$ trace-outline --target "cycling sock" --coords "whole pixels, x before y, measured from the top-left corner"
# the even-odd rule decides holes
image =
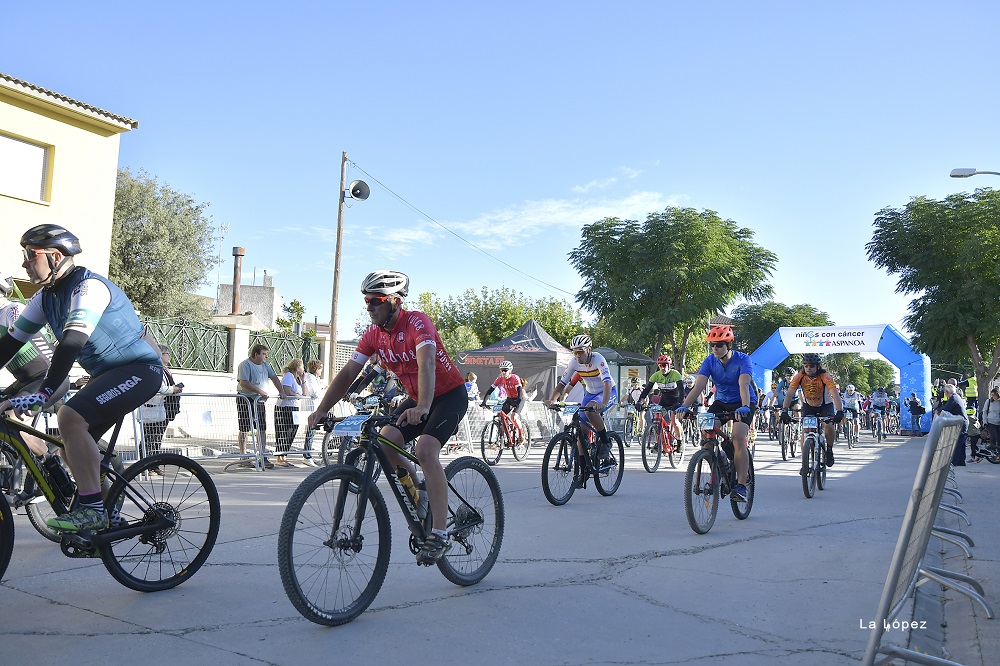
[[[447,541],[447,531],[443,530],[436,529],[432,529],[432,533],[437,535],[443,540]]]
[[[78,496],[79,500],[79,504],[81,508],[85,507],[90,508],[96,511],[103,511],[104,509],[103,500],[100,492],[96,493],[90,494],[81,494]]]

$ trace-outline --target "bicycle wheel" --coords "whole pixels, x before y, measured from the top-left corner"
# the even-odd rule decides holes
[[[796,447],[797,447],[800,434],[800,430],[797,428],[792,428],[790,431],[790,435],[788,440],[789,450],[789,455],[792,459],[796,457]]]
[[[499,419],[496,418],[484,425],[481,437],[481,451],[483,460],[488,464],[492,466],[498,463],[503,452],[504,444],[504,438]]]
[[[579,472],[578,467],[576,445],[570,436],[564,433],[559,433],[549,443],[543,456],[542,475],[542,489],[547,501],[556,506],[560,506],[566,503],[574,493],[576,486],[576,477]]]
[[[675,469],[681,465],[685,456],[686,449],[686,445],[682,436],[680,439],[672,438],[672,450],[669,455],[669,462],[671,467]]]
[[[740,520],[745,520],[751,512],[754,498],[755,488],[755,478],[753,462],[753,456],[751,453],[748,458],[748,465],[747,480],[745,484],[747,492],[747,502],[739,502],[730,495],[731,508],[736,518]]]
[[[128,588],[143,592],[163,590],[177,586],[197,572],[212,551],[219,533],[221,511],[218,491],[209,474],[197,463],[181,455],[162,453],[140,460],[129,467],[114,482],[105,501],[114,526],[119,518],[124,523],[121,527],[139,527],[153,523],[162,515],[172,523],[169,527],[109,542],[99,548],[105,566],[113,577]],[[149,474],[153,468],[159,468],[160,475]]]
[[[813,498],[816,490],[817,476],[817,471],[814,469],[815,465],[815,459],[816,443],[814,435],[808,435],[803,442],[802,456],[803,470],[801,474],[803,492],[806,498]]]
[[[706,534],[714,524],[718,511],[720,496],[719,480],[712,465],[712,452],[702,448],[693,455],[689,462],[684,483],[684,501],[685,511],[689,525],[693,531],[699,534]]]
[[[788,455],[788,442],[790,438],[790,424],[782,424],[782,425],[779,431],[779,439],[781,450],[782,459],[787,461]]]
[[[817,461],[816,480],[817,490],[824,490],[826,484],[827,470],[825,463],[825,454],[823,442],[820,442],[818,450],[816,454],[818,457]]]
[[[11,509],[7,500],[3,493],[0,493],[0,580],[5,573],[11,559],[13,549],[14,537],[14,529],[13,515]]]
[[[634,421],[631,414],[627,414],[624,420],[624,433],[625,441],[630,441],[635,435],[635,428]]]
[[[466,456],[450,462],[444,472],[455,492],[449,491],[449,508],[448,529],[454,542],[450,550],[438,563],[439,570],[450,581],[458,585],[466,586],[475,584],[482,580],[493,567],[498,557],[504,534],[505,514],[502,494],[498,481],[490,468],[481,461],[472,457]]]
[[[517,461],[523,461],[527,456],[530,448],[531,438],[531,434],[530,427],[526,421],[522,419],[522,425],[524,432],[524,438],[512,447],[512,451],[514,456]]]
[[[389,514],[382,494],[374,483],[369,486],[368,503],[362,514],[358,539],[354,538],[362,473],[353,466],[339,465],[317,470],[308,476],[294,492],[285,509],[278,534],[278,563],[282,585],[291,603],[306,619],[319,624],[334,626],[354,620],[373,602],[384,581],[390,559],[391,529]]]
[[[356,445],[354,445],[345,456],[343,464],[355,467],[360,471],[364,471],[367,461],[367,452]],[[381,474],[381,463],[376,459],[373,475],[373,480],[377,482]]]
[[[656,472],[659,466],[661,460],[662,450],[660,438],[660,431],[661,427],[658,422],[653,422],[647,427],[642,439],[641,453],[643,466],[647,472],[652,473]]]
[[[339,464],[339,452],[344,443],[345,438],[337,435],[332,430],[324,433],[321,451],[321,455],[324,465],[328,466],[336,464]]]
[[[619,433],[609,431],[607,435],[611,442],[611,455],[608,463],[602,463],[595,477],[595,485],[600,495],[611,496],[616,492],[620,485],[624,470],[624,445]]]

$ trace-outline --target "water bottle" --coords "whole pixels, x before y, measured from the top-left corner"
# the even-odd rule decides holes
[[[417,510],[419,516],[420,510],[420,498],[411,478],[409,477],[408,472],[405,468],[399,467],[397,469],[397,476],[400,482],[406,490],[414,506]]]
[[[42,464],[54,486],[60,491],[65,499],[71,499],[76,489],[71,479],[65,469],[57,458],[50,454],[43,459]]]

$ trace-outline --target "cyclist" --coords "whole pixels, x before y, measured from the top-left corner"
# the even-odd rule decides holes
[[[772,381],[770,390],[766,393],[762,395],[759,405],[759,409],[765,412],[767,418],[766,425],[768,429],[773,425],[776,417],[775,411],[778,407],[778,384]]]
[[[75,360],[91,375],[86,385],[58,410],[57,419],[65,448],[64,452],[78,488],[78,501],[71,512],[47,520],[48,527],[61,532],[105,529],[109,524],[101,493],[100,456],[96,441],[115,423],[157,394],[164,379],[158,344],[147,335],[128,297],[113,282],[74,263],[74,257],[81,252],[79,239],[64,228],[50,223],[31,227],[20,239],[24,257],[23,265],[32,283],[41,285],[0,343],[0,367],[5,366],[26,343],[48,323],[58,341],[47,373],[36,393],[0,402],[0,413],[12,406],[20,413],[44,407],[66,378]]]
[[[569,383],[574,374],[579,373],[585,388],[584,396],[581,402],[581,407],[594,406],[598,411],[580,413],[581,419],[590,422],[596,431],[600,445],[598,452],[598,458],[602,464],[610,458],[611,444],[602,415],[606,411],[617,402],[617,389],[611,376],[608,364],[602,355],[592,350],[592,341],[589,335],[579,334],[572,339],[570,347],[573,356],[564,375],[557,383],[550,397],[546,402],[547,406],[557,399]],[[578,444],[581,456],[585,456],[584,442],[582,440]],[[585,481],[585,475],[577,482],[582,486]]]
[[[643,410],[638,407],[639,397],[642,393],[642,388],[638,376],[630,378],[630,384],[626,399],[627,405],[635,411],[635,415],[638,425],[635,435],[640,438],[645,429],[645,415]]]
[[[5,396],[10,397],[29,395],[35,393],[41,385],[49,369],[53,348],[41,330],[31,337],[29,341],[22,346],[8,364],[7,369],[14,377],[14,382],[5,388],[3,392]],[[13,279],[0,271],[0,337],[5,336],[7,331],[19,317],[23,308],[20,302],[8,300],[13,291]],[[25,442],[35,455],[42,456],[47,452],[47,447],[43,441],[23,431],[22,436]],[[69,387],[68,377],[60,385],[52,396],[51,403],[55,403],[65,394]]]
[[[854,438],[857,439],[859,428],[859,413],[863,399],[862,395],[858,392],[853,384],[847,384],[846,391],[842,396],[842,401],[844,412],[851,412],[853,417],[851,426],[854,432]]]
[[[432,531],[417,555],[417,563],[428,566],[437,562],[451,547],[445,530],[448,514],[448,485],[440,459],[440,450],[456,430],[468,407],[469,402],[464,378],[448,355],[432,322],[424,313],[402,309],[402,303],[408,293],[409,279],[405,274],[394,270],[379,270],[371,273],[362,281],[361,289],[372,324],[364,333],[350,359],[332,381],[316,411],[309,416],[309,427],[314,428],[346,393],[351,383],[371,357],[377,355],[382,366],[396,375],[409,396],[392,412],[397,418],[394,424],[383,427],[380,434],[401,448],[406,441],[416,438],[415,452],[422,469],[433,518]],[[389,447],[386,452],[392,464],[404,469],[416,483],[415,468]]]
[[[805,353],[803,357],[802,370],[794,375],[789,386],[789,391],[782,406],[781,419],[783,423],[789,423],[791,418],[788,412],[791,402],[791,393],[801,387],[803,396],[801,416],[833,416],[833,422],[823,424],[826,441],[826,465],[832,467],[834,463],[833,442],[836,435],[836,425],[844,418],[843,406],[835,381],[822,365],[823,359],[821,355],[816,353]],[[802,454],[803,466],[801,472],[804,476],[809,473],[806,467],[808,455]],[[800,449],[804,438],[804,430],[800,438]]]
[[[370,385],[372,395],[381,396],[386,403],[394,407],[403,393],[396,377],[393,373],[384,369],[376,358],[368,364],[347,390],[347,394],[352,402],[360,398],[360,392]]]
[[[874,412],[879,412],[883,420],[883,428],[884,426],[884,420],[887,414],[889,399],[883,387],[879,387],[873,393],[870,398],[869,408],[870,414],[874,415]],[[872,418],[871,423],[874,431],[874,418]]]
[[[672,358],[665,354],[657,358],[658,370],[650,376],[637,401],[640,409],[645,410],[645,405],[644,401],[654,385],[658,385],[660,392],[660,399],[659,404],[664,411],[671,411],[670,426],[675,438],[680,440],[681,436],[680,427],[674,411],[683,399],[683,377],[678,371],[672,368]]]
[[[789,393],[789,388],[791,380],[795,373],[795,369],[791,367],[786,367],[783,378],[778,382],[777,393],[777,405],[784,404],[786,394]],[[793,397],[791,404],[793,410],[798,414],[800,407],[800,396],[799,391],[791,391]]]
[[[749,355],[733,350],[734,335],[732,327],[727,325],[717,325],[712,327],[706,337],[711,350],[699,369],[694,386],[677,410],[678,414],[687,412],[704,389],[709,379],[715,384],[716,396],[707,412],[714,414],[735,412],[732,428],[732,437],[734,444],[734,454],[737,471],[737,484],[732,490],[733,497],[742,502],[747,500],[746,483],[749,465],[747,454],[749,427],[753,422],[758,397],[753,393],[751,380],[752,364]]]
[[[503,413],[513,416],[517,431],[514,435],[515,440],[520,441],[524,439],[524,430],[519,416],[516,410],[523,401],[523,385],[520,377],[513,373],[513,364],[509,361],[502,361],[499,367],[500,374],[482,397],[481,406],[485,409],[489,397],[497,387],[501,387],[506,395],[502,408]]]

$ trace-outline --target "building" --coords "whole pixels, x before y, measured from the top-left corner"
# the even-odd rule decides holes
[[[107,274],[109,265],[120,135],[139,126],[136,120],[120,116],[0,72],[0,235],[0,265],[17,279],[26,277],[20,267],[22,260],[17,242],[24,230],[39,224],[49,223],[63,225],[79,237],[86,256],[85,266],[101,274]]]

